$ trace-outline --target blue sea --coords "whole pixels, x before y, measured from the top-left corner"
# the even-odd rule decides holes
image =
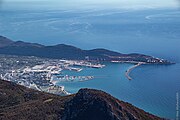
[[[120,99],[133,104],[134,105],[156,115],[167,118],[175,119],[176,113],[176,93],[180,91],[180,34],[180,11],[177,9],[147,9],[143,10],[109,9],[104,9],[62,10],[21,10],[5,9],[0,11],[0,35],[8,37],[14,40],[23,40],[23,41],[39,43],[46,45],[53,45],[63,43],[79,47],[83,49],[104,48],[124,53],[140,53],[162,58],[175,62],[177,63],[173,65],[143,65],[133,70],[130,75],[134,79],[130,81],[125,77],[125,71],[134,65],[130,64],[110,63],[103,63],[107,66],[101,69],[85,68],[80,72],[72,72],[64,71],[64,74],[77,75],[92,75],[96,77],[92,80],[84,82],[59,82],[58,85],[64,85],[66,90],[72,93],[76,92],[81,88],[93,88],[103,90]]]

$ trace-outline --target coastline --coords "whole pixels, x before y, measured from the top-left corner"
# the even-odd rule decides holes
[[[125,72],[125,76],[126,76],[128,80],[132,80],[134,78],[130,77],[130,75],[131,71],[137,67],[143,64],[146,64],[144,62],[140,62],[138,63],[132,67],[130,68]]]

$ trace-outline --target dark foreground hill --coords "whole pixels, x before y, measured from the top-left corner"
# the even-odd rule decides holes
[[[41,92],[26,88],[22,86],[14,84],[15,83],[0,80],[0,120],[59,120],[115,120],[161,120],[161,118],[157,117],[142,110],[137,108],[130,104],[119,100],[106,93],[102,91],[90,89],[82,89],[76,94],[68,96],[63,97],[46,93]]]
[[[41,57],[52,58],[61,59],[80,60],[100,61],[107,61],[126,62],[142,62],[154,64],[171,64],[169,61],[157,58],[155,58],[151,56],[140,54],[123,54],[105,49],[81,50],[83,49],[81,49],[73,46],[62,44],[51,46],[46,46],[35,43],[31,43],[20,41],[13,41],[5,37],[1,36],[0,37],[0,54],[12,55],[31,56]]]

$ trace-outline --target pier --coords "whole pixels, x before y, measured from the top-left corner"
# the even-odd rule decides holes
[[[75,81],[78,82],[82,82],[86,81],[91,80],[95,77],[93,76],[72,76],[64,75],[66,76],[63,75],[61,76],[56,76],[56,80],[60,81],[61,82],[71,82]]]
[[[130,68],[126,71],[125,76],[128,78],[126,79],[132,80],[132,77],[130,77],[130,74],[132,70],[139,66],[146,63],[140,62],[139,62],[139,63]]]

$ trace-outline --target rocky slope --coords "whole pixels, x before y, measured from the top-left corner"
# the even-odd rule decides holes
[[[159,120],[161,119],[144,111],[140,109],[139,109],[128,103],[123,102],[102,91],[90,89],[81,89],[73,98],[73,99],[68,102],[65,107],[65,113],[63,116],[63,120],[67,120],[65,119],[72,120]]]
[[[137,108],[130,104],[119,100],[106,93],[102,91],[90,89],[82,89],[76,94],[68,96],[63,97],[46,93],[40,92],[20,86],[10,82],[0,80],[0,120],[57,120],[112,120],[162,120],[162,118],[157,117],[142,110]]]

